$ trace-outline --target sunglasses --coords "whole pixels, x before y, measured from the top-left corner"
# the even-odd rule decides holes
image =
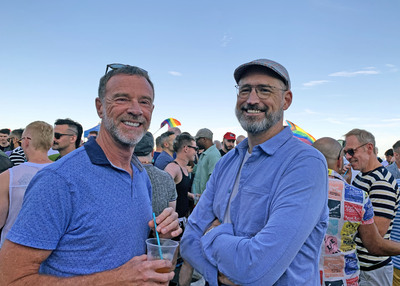
[[[141,71],[146,74],[148,74],[149,73],[145,70],[141,68],[133,66],[122,64],[116,63],[112,63],[114,64],[109,64],[106,66],[106,70],[105,74],[107,74],[109,70],[115,70],[127,67],[132,67],[137,69]]]
[[[200,148],[196,146],[192,146],[188,145],[186,146],[193,149],[197,152],[199,149]]]
[[[63,136],[73,136],[76,134],[66,134],[58,133],[54,133],[54,137],[55,139],[59,139]]]
[[[368,142],[366,143],[365,143],[353,149],[353,148],[345,150],[343,150],[344,155],[346,156],[347,154],[351,156],[354,156],[355,152],[360,148],[370,143]]]

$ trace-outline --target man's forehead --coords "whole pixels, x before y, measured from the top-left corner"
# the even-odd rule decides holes
[[[153,96],[153,90],[149,82],[144,77],[137,75],[122,74],[118,74],[116,75],[115,75],[109,79],[106,85],[106,93],[110,91],[111,90],[113,90],[113,92],[120,90],[122,92],[125,90],[133,88],[141,89],[145,88],[149,90]]]
[[[351,135],[347,137],[346,138],[346,144],[345,144],[346,146],[351,145],[358,144],[359,142],[359,141],[356,136],[352,135]]]

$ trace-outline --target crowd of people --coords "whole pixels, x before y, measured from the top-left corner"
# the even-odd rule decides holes
[[[385,160],[378,159],[375,138],[369,131],[355,128],[344,134],[345,142],[326,137],[318,139],[310,146],[294,137],[290,128],[283,125],[283,113],[291,106],[293,97],[289,73],[282,65],[271,60],[259,59],[241,65],[233,72],[237,86],[236,117],[247,135],[237,135],[227,130],[220,142],[209,128],[202,128],[192,135],[174,126],[156,138],[148,131],[154,107],[154,86],[147,71],[138,67],[120,64],[107,65],[106,73],[100,80],[95,107],[101,122],[99,132],[91,132],[86,143],[82,143],[83,130],[81,124],[68,118],[57,120],[53,126],[43,121],[30,122],[24,129],[0,129],[0,285],[16,284],[43,285],[53,284],[72,285],[130,284],[135,285],[350,285],[400,285],[400,235],[399,192],[400,140],[385,152]],[[161,237],[180,241],[178,260],[172,262],[165,260],[147,261],[145,239],[157,235]],[[170,268],[169,273],[158,273],[158,268]]]

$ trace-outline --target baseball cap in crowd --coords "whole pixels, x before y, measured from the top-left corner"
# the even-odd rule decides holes
[[[146,132],[146,133],[141,140],[135,147],[134,150],[134,154],[137,156],[146,156],[152,152],[154,148],[154,140],[153,136],[150,132]]]
[[[250,67],[257,66],[261,66],[266,68],[277,74],[278,77],[281,78],[286,85],[289,90],[291,86],[289,75],[288,72],[283,66],[278,63],[271,60],[265,59],[259,59],[240,65],[234,72],[234,77],[236,82],[238,83],[241,78],[244,74]]]
[[[234,133],[228,132],[223,136],[224,139],[231,140],[236,140],[236,135]]]
[[[197,133],[195,137],[196,140],[203,137],[206,138],[210,139],[211,140],[213,139],[213,135],[212,131],[206,128],[201,128],[203,129],[200,129]]]

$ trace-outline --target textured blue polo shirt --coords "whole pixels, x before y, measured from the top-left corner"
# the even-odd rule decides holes
[[[66,277],[70,276],[94,273],[116,268],[125,263],[133,257],[146,253],[145,240],[148,236],[150,230],[148,224],[152,217],[151,202],[151,185],[146,172],[136,158],[132,159],[133,177],[126,171],[114,166],[109,162],[101,148],[95,140],[91,140],[82,147],[70,153],[41,171],[33,178],[26,192],[22,209],[15,223],[7,237],[11,242],[39,249],[53,250],[51,254],[42,264],[40,268],[40,273]]]

